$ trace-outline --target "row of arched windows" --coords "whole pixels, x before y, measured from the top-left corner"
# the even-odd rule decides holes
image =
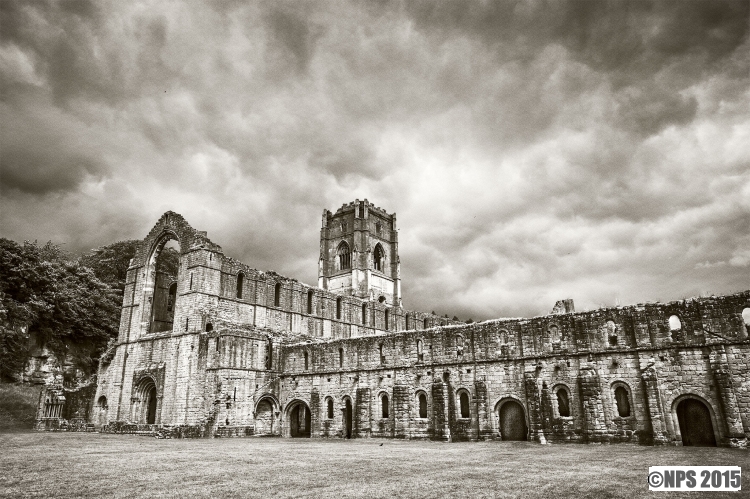
[[[337,248],[338,270],[344,270],[351,269],[351,253],[350,248],[347,242],[342,241]],[[383,272],[385,268],[385,252],[381,244],[379,242],[375,247],[373,254],[373,266],[375,270]]]
[[[613,385],[613,394],[618,416],[623,418],[632,416],[630,392],[622,383],[618,382]],[[571,398],[570,393],[567,387],[563,385],[553,388],[557,405],[557,415],[560,417],[571,417]]]

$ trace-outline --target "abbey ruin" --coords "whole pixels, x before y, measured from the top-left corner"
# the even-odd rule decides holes
[[[447,441],[488,439],[548,442],[634,442],[650,445],[714,445],[746,448],[750,432],[750,344],[747,321],[750,316],[750,290],[732,295],[575,312],[571,301],[560,302],[550,315],[524,319],[501,319],[468,324],[402,308],[396,216],[359,199],[333,212],[324,211],[320,239],[319,280],[316,288],[270,272],[259,271],[224,255],[220,247],[174,212],[165,213],[144,240],[129,267],[118,339],[101,361],[95,393],[80,403],[88,423],[103,431],[168,432],[184,436],[253,436],[356,438],[371,437],[435,439]],[[73,401],[59,386],[48,385],[40,404],[37,428],[52,428]],[[176,277],[160,270],[158,258],[168,240],[179,243],[179,265]]]

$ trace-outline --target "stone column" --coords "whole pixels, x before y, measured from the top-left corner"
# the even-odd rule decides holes
[[[395,384],[393,387],[393,399],[394,425],[394,436],[397,438],[406,438],[409,432],[410,410],[410,404],[409,387],[403,384]]]
[[[649,365],[644,371],[641,376],[644,383],[646,402],[650,423],[652,430],[653,445],[667,445],[670,441],[666,426],[658,384],[657,374],[652,365]]]
[[[447,441],[451,441],[450,418],[449,416],[450,408],[449,400],[450,396],[450,389],[448,385],[441,381],[437,380],[432,383],[432,406],[434,434],[433,439],[438,440]]]
[[[529,434],[530,440],[537,441],[542,444],[547,443],[542,426],[541,403],[541,393],[539,389],[538,382],[535,372],[526,372],[524,375],[524,383],[527,402],[527,408],[529,412]]]
[[[581,396],[583,408],[584,432],[584,441],[588,443],[593,442],[604,442],[608,441],[607,431],[602,401],[602,397],[600,380],[598,374],[592,366],[583,366],[579,373]]]
[[[353,434],[360,438],[369,438],[371,435],[371,422],[370,407],[371,403],[370,396],[370,388],[356,388],[356,395],[353,418]]]
[[[729,366],[725,350],[723,345],[719,345],[711,349],[710,358],[710,366],[718,392],[718,396],[723,414],[723,422],[726,426],[726,431],[729,441],[730,447],[737,448],[747,448],[747,439],[743,428],[735,391]]]

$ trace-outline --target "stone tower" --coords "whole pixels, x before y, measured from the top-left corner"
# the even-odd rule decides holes
[[[335,214],[328,210],[323,211],[320,246],[319,275],[319,287],[341,294],[372,300],[377,300],[390,306],[401,306],[400,262],[398,254],[398,237],[395,214],[390,214],[365,200],[342,205]]]

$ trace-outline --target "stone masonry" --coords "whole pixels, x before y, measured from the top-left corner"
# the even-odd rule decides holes
[[[437,439],[447,441],[491,439],[548,442],[635,442],[651,445],[711,445],[746,447],[750,431],[750,341],[745,317],[750,316],[750,291],[724,296],[574,312],[572,299],[559,302],[550,315],[525,319],[498,319],[470,325],[402,308],[395,216],[359,199],[335,212],[324,211],[318,288],[269,272],[255,270],[224,255],[221,248],[175,213],[166,212],[143,241],[128,270],[118,341],[101,361],[96,392],[88,412],[96,428],[154,431],[180,427],[179,435],[205,436],[366,437]],[[176,288],[159,284],[156,260],[168,239],[181,246]],[[41,397],[40,414],[53,414],[42,405],[56,397]]]

